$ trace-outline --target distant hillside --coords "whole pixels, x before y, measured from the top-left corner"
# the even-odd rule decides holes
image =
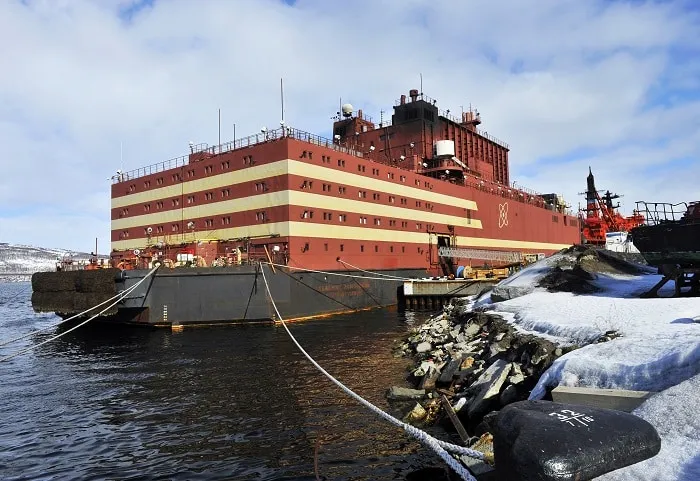
[[[0,243],[0,280],[18,280],[40,271],[55,271],[57,259],[69,256],[75,260],[89,259],[90,253],[77,252],[61,249],[57,249]]]

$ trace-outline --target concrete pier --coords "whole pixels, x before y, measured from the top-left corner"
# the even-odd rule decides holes
[[[399,292],[398,307],[410,310],[436,310],[449,303],[453,297],[464,297],[478,294],[485,289],[490,288],[500,280],[496,278],[492,279],[454,279],[440,278],[438,279],[423,279],[404,281],[402,288]]]

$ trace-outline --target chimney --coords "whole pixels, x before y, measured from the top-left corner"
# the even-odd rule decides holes
[[[362,119],[363,118],[363,114],[362,109],[358,109],[358,113],[357,115],[358,119]]]
[[[406,95],[404,94],[402,94],[400,98],[400,104],[403,105],[405,104],[406,99]]]
[[[416,89],[411,89],[409,93],[410,98],[411,96],[411,101],[414,102],[417,100],[418,94],[418,90]]]

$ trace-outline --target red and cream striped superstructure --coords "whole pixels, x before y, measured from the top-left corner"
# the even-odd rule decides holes
[[[282,264],[320,270],[347,270],[347,264],[369,270],[425,269],[429,273],[445,273],[437,251],[438,245],[520,253],[550,253],[580,241],[579,221],[568,213],[555,195],[545,196],[509,185],[508,145],[478,130],[479,115],[468,111],[459,120],[437,110],[435,102],[413,90],[408,100],[404,95],[395,106],[392,121],[378,125],[345,105],[334,125],[334,139],[328,140],[286,126],[214,147],[192,146],[189,155],[117,176],[112,186],[112,258],[116,262],[147,250],[154,254],[148,258],[166,257],[175,260],[180,253],[194,253],[206,266],[235,252],[237,256],[272,258]],[[460,259],[457,263],[480,263],[477,259]]]

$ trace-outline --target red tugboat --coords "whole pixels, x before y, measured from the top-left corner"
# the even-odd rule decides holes
[[[631,244],[628,234],[634,228],[644,223],[645,218],[638,210],[634,210],[632,216],[624,217],[618,211],[620,204],[613,205],[613,201],[621,196],[607,191],[601,195],[595,186],[595,179],[589,166],[589,174],[587,178],[586,207],[580,210],[579,216],[582,226],[582,242],[588,244],[618,250],[617,245]]]
[[[580,241],[580,226],[558,195],[538,193],[510,185],[508,144],[478,129],[480,114],[468,111],[458,118],[438,109],[436,101],[415,90],[397,100],[391,121],[376,123],[348,104],[342,106],[333,125],[333,139],[326,139],[285,125],[213,147],[191,144],[188,155],[115,176],[112,188],[112,262],[118,274],[116,292],[132,286],[154,265],[164,265],[141,290],[133,292],[118,308],[126,320],[154,324],[222,322],[274,318],[259,272],[270,270],[270,287],[284,318],[299,318],[396,303],[396,293],[405,278],[431,276],[463,276],[469,266],[513,264],[531,256],[550,254]],[[35,293],[53,288],[38,281],[34,285]],[[51,306],[61,304],[54,294]],[[43,309],[37,299],[35,310]]]

